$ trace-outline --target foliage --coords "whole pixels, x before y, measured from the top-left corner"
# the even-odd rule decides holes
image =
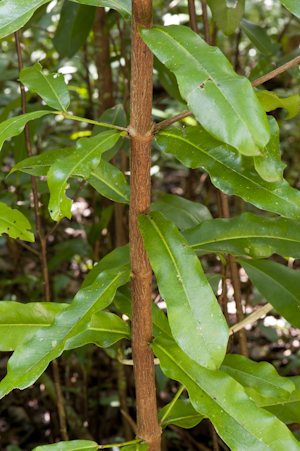
[[[155,87],[159,85],[164,97],[156,99],[152,114],[163,119],[189,110],[179,125],[176,118],[165,126],[154,128],[152,173],[173,169],[203,178],[209,175],[211,183],[218,189],[220,217],[216,217],[216,205],[207,198],[200,203],[175,195],[170,188],[155,191],[150,211],[138,216],[140,232],[155,278],[160,300],[166,303],[167,316],[156,303],[152,302],[153,340],[149,345],[156,356],[158,386],[172,380],[184,384],[186,394],[167,403],[157,415],[163,429],[170,425],[190,429],[209,418],[220,438],[234,451],[300,450],[299,442],[286,425],[299,422],[300,377],[282,377],[270,362],[261,362],[230,352],[226,283],[227,273],[238,263],[249,284],[292,326],[300,329],[300,274],[291,264],[300,257],[300,222],[299,157],[292,144],[300,137],[296,127],[300,103],[296,85],[299,75],[295,65],[277,76],[278,90],[272,88],[272,80],[261,89],[254,89],[250,82],[278,65],[299,55],[299,49],[288,50],[293,32],[291,21],[299,35],[300,6],[294,0],[279,0],[274,11],[265,10],[260,2],[244,1],[207,0],[212,36],[219,30],[217,45],[212,46],[186,25],[155,25],[151,28],[139,28],[140,36],[155,56]],[[132,13],[130,0],[83,0],[54,2],[52,15],[48,0],[1,0],[0,5],[0,35],[2,48],[12,53],[13,33],[24,27],[17,53],[23,52],[25,66],[16,74],[16,56],[12,63],[1,52],[0,60],[3,70],[0,98],[9,93],[0,112],[0,159],[3,167],[0,209],[0,237],[11,247],[22,241],[41,260],[42,272],[32,280],[28,275],[12,278],[11,283],[26,285],[28,298],[16,299],[6,290],[0,303],[0,351],[12,353],[7,364],[7,373],[0,383],[1,398],[17,388],[26,389],[40,379],[50,363],[62,355],[67,358],[75,351],[83,363],[92,344],[105,349],[118,368],[130,361],[131,320],[135,321],[129,282],[135,275],[131,271],[125,221],[130,198],[127,166],[128,144],[132,135],[128,108],[129,40],[125,35]],[[101,72],[91,81],[91,74],[98,69],[90,59],[94,44],[96,8],[100,7],[113,43],[106,65],[113,68],[115,107],[95,112],[106,93],[101,91]],[[80,439],[36,446],[35,451],[90,450],[103,448],[94,441]],[[76,214],[77,195],[94,213],[90,223]],[[65,289],[72,278],[72,265],[82,277],[82,285],[68,296]],[[119,444],[126,450],[148,450],[148,445],[140,438]],[[282,10],[287,24],[279,40],[271,34]],[[64,236],[50,247],[60,223],[73,235],[82,237],[69,240]],[[231,219],[226,212],[227,195],[236,195],[235,216]],[[223,270],[221,276],[207,272],[210,254]],[[42,39],[34,58],[27,48],[33,35]],[[156,22],[167,21],[160,11],[164,2],[156,0],[154,12]],[[176,5],[179,17],[187,13],[187,5]],[[234,43],[237,49],[234,62],[230,48]],[[47,287],[51,293],[51,303],[46,303]],[[17,80],[22,83],[22,98],[17,88]],[[41,38],[46,29],[52,38]],[[57,392],[58,406],[64,409]],[[205,13],[196,2],[197,12]],[[0,279],[1,288],[9,283]],[[287,164],[281,160],[283,151]]]

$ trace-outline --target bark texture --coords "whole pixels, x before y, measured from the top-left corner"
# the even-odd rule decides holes
[[[153,55],[141,38],[138,31],[138,26],[152,27],[152,0],[132,0],[132,44],[131,63],[132,67],[131,80],[130,103],[131,122],[129,128],[131,139],[130,167],[131,173],[131,195],[129,225],[130,229],[130,257],[133,274],[132,289],[132,344],[136,389],[138,438],[142,439],[150,445],[150,451],[160,451],[161,429],[158,423],[157,416],[154,359],[153,353],[149,346],[152,336],[151,288],[152,278],[152,271],[138,226],[138,218],[140,214],[149,212],[151,193],[150,169],[151,165],[151,142],[153,137],[152,108],[152,81]]]

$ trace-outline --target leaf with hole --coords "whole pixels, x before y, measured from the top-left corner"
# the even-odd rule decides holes
[[[165,194],[156,201],[150,205],[150,211],[157,211],[163,214],[165,218],[172,221],[179,229],[183,230],[191,228],[196,226],[200,223],[213,218],[207,207],[199,203],[194,202],[172,194]]]
[[[194,251],[219,252],[229,253],[233,255],[245,255],[255,258],[264,258],[268,257],[274,253],[287,257],[300,258],[300,225],[299,221],[280,217],[270,218],[259,216],[252,213],[244,213],[229,219],[214,219],[203,223],[182,233]]]
[[[94,313],[107,307],[112,301],[116,291],[119,286],[126,284],[130,276],[130,271],[126,268],[121,267],[116,271],[105,271],[100,274],[92,285],[79,291],[74,298],[72,304],[61,312],[57,314],[53,323],[46,329],[39,329],[35,335],[28,341],[18,347],[9,360],[7,370],[7,374],[2,380],[0,384],[0,396],[3,397],[15,388],[25,389],[34,383],[47,367],[52,360],[60,356],[64,350],[67,340],[81,333],[86,329],[91,318]]]
[[[141,29],[140,32],[143,39],[153,52],[177,77],[180,93],[187,102],[190,109],[203,127],[214,137],[236,148],[241,153],[248,156],[261,155],[263,149],[270,140],[270,132],[266,114],[257,99],[248,79],[237,75],[229,62],[222,52],[216,47],[211,47],[196,34],[187,27],[181,26],[171,26],[167,27],[155,26],[150,29]]]
[[[13,238],[18,238],[25,241],[34,242],[35,239],[33,233],[26,229],[31,229],[31,225],[27,218],[19,211],[9,207],[4,203],[0,202],[0,236],[4,233]]]
[[[213,292],[204,274],[199,260],[186,241],[172,222],[167,220],[158,212],[152,212],[147,216],[142,214],[139,218],[140,229],[151,265],[156,276],[160,294],[167,304],[168,318],[172,333],[179,346],[193,359],[203,366],[216,370],[221,364],[226,352],[228,336],[228,328],[224,317]]]
[[[259,208],[276,213],[289,218],[296,219],[300,217],[300,194],[298,190],[294,189],[284,180],[281,182],[271,183],[264,180],[258,175],[254,167],[253,158],[247,157],[242,157],[235,149],[216,140],[210,135],[200,126],[185,128],[183,131],[174,129],[166,129],[160,133],[155,139],[162,150],[173,155],[186,166],[193,168],[202,167],[208,172],[214,185],[226,194],[236,194]]]
[[[68,112],[66,111],[70,103],[70,99],[68,89],[62,74],[54,74],[44,75],[42,72],[42,65],[38,62],[31,67],[25,67],[20,71],[19,80],[33,93],[37,93],[44,101],[48,105],[56,110]]]
[[[231,451],[281,451],[285,450],[294,451],[300,451],[300,445],[286,426],[274,416],[260,408],[248,397],[242,386],[231,377],[221,371],[212,371],[201,366],[187,356],[172,339],[161,338],[155,338],[151,346],[155,355],[159,358],[162,370],[167,376],[180,382],[186,387],[193,407],[202,415],[208,418],[214,425],[218,434],[226,444],[230,447]]]
[[[288,321],[295,327],[300,328],[300,273],[297,271],[275,262],[267,260],[254,260],[238,259],[237,261],[241,264],[253,284],[266,300]]]
[[[113,131],[102,133],[92,138],[82,138],[78,140],[73,152],[64,158],[58,158],[50,168],[47,174],[47,180],[50,193],[50,197],[48,209],[52,218],[57,221],[64,217],[71,218],[71,208],[73,201],[65,196],[65,192],[68,186],[67,183],[69,177],[73,176],[77,176],[88,179],[91,174],[98,166],[101,160],[102,153],[112,147],[117,141],[121,134]]]

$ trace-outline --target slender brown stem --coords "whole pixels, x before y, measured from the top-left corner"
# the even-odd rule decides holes
[[[131,56],[132,66],[131,79],[130,106],[131,120],[129,128],[131,139],[130,163],[131,167],[131,197],[129,217],[131,267],[134,276],[132,282],[132,349],[136,391],[138,437],[150,445],[150,451],[160,451],[161,429],[158,423],[157,414],[154,359],[153,352],[148,346],[152,339],[152,317],[151,294],[152,272],[138,224],[138,218],[140,214],[149,212],[151,195],[151,180],[150,176],[151,158],[151,142],[153,138],[152,107],[152,82],[153,54],[141,38],[138,31],[138,26],[149,28],[152,26],[152,0],[132,0],[132,43]]]
[[[236,305],[237,315],[237,319],[239,323],[244,319],[244,315],[242,305],[242,301],[240,284],[238,268],[237,263],[231,260],[235,257],[229,256],[227,260],[227,264],[230,265],[231,279],[234,291],[234,297]],[[238,332],[239,348],[239,353],[245,357],[248,357],[247,341],[246,332],[244,328]],[[222,217],[226,219],[230,219],[230,214],[227,195],[220,191],[221,202],[222,210]]]
[[[234,65],[235,72],[238,72],[240,66],[239,61],[239,47],[241,39],[242,33],[242,31],[240,27],[239,29],[236,42],[235,60],[235,67]]]
[[[259,78],[251,83],[253,87],[259,86],[269,80],[274,78],[278,75],[284,72],[298,64],[300,64],[300,55],[292,60],[286,63],[278,68],[263,76]]]
[[[41,247],[41,254],[40,252],[44,289],[45,301],[50,303],[50,287],[47,258],[47,241],[43,234],[39,206],[37,186],[36,177],[31,176],[32,188],[34,203],[34,207],[36,223],[36,227]],[[68,438],[66,422],[64,406],[62,400],[62,393],[59,379],[58,364],[56,359],[52,361],[57,398],[57,403],[62,437],[64,440],[68,440]],[[23,66],[19,31],[15,32],[15,37],[19,68],[19,72],[22,70]],[[32,157],[33,153],[32,153],[29,130],[28,124],[26,124],[24,129],[26,146],[28,157]],[[26,95],[24,86],[20,81],[21,95],[21,108],[22,114],[26,114]]]
[[[83,48],[84,56],[83,63],[85,71],[85,77],[86,84],[88,91],[89,105],[88,110],[86,114],[88,118],[93,119],[94,119],[94,110],[93,106],[92,89],[90,75],[88,63],[88,53],[87,44],[85,43]]]
[[[210,427],[210,431],[213,444],[213,451],[220,451],[219,445],[218,438],[216,431],[213,424],[210,422],[209,421]]]
[[[59,414],[59,419],[61,436],[64,441],[68,441],[69,439],[67,431],[66,422],[65,410],[64,408],[62,394],[61,390],[60,381],[58,362],[56,358],[52,362],[53,375],[56,393],[57,399],[57,406]]]
[[[21,245],[21,246],[25,248],[36,255],[40,258],[41,258],[41,254],[36,250],[31,247],[22,241],[18,239],[16,239],[16,242]]]
[[[188,0],[188,6],[190,21],[190,27],[194,32],[198,34],[197,16],[196,13],[194,0]]]
[[[210,29],[209,21],[208,16],[207,8],[207,4],[205,1],[201,1],[202,9],[203,26],[204,30],[204,34],[206,43],[210,45],[211,44]]]
[[[165,120],[156,124],[154,130],[155,133],[162,129],[167,127],[178,121],[179,121],[185,118],[193,115],[194,114],[190,111],[186,111],[184,112],[179,114],[171,118]]]

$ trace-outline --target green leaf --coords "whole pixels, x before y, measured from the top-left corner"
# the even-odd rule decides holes
[[[280,0],[281,3],[291,12],[297,17],[300,18],[300,5],[298,1],[299,0]]]
[[[228,60],[218,48],[210,46],[196,34],[187,27],[181,26],[175,26],[163,27],[155,26],[150,29],[141,29],[140,32],[143,39],[153,52],[176,76],[182,97],[187,100],[188,106],[200,123],[212,136],[238,149],[240,153],[250,156],[259,155],[270,139],[270,132],[267,117],[254,93],[249,80],[236,74]]]
[[[9,175],[14,172],[18,170],[32,175],[39,176],[46,176],[50,168],[55,162],[56,160],[60,158],[62,159],[67,157],[74,152],[74,148],[63,148],[65,149],[52,150],[23,160],[16,164],[10,171]]]
[[[268,218],[260,216],[248,212],[229,219],[215,219],[206,221],[199,225],[182,233],[194,251],[219,252],[229,253],[233,255],[245,255],[255,258],[264,258],[268,257],[274,253],[288,257],[300,258],[300,225],[299,221],[279,217],[273,218]]]
[[[60,442],[49,445],[45,445],[36,447],[33,451],[97,451],[99,447],[97,443],[92,441],[84,440],[72,440],[74,441]]]
[[[12,351],[23,342],[32,338],[39,328],[45,328],[50,326],[54,319],[56,314],[70,305],[66,304],[42,302],[41,303],[33,302],[26,304],[10,301],[0,301],[0,351]]]
[[[47,180],[50,193],[50,199],[48,208],[52,219],[58,221],[64,217],[71,218],[71,208],[73,201],[65,196],[65,192],[68,186],[67,181],[70,176],[78,176],[86,179],[90,176],[92,171],[96,169],[100,162],[102,153],[112,147],[120,137],[120,133],[113,131],[102,133],[92,138],[82,138],[78,140],[75,148],[71,154],[64,158],[58,158],[50,168],[47,174]]]
[[[13,100],[8,104],[6,106],[3,110],[0,115],[0,123],[6,120],[7,120],[8,117],[10,112],[17,108],[20,108],[21,106],[21,97],[19,96]],[[26,104],[27,102],[28,104],[32,97],[32,93],[28,92],[26,92]]]
[[[280,133],[278,124],[276,120],[273,116],[268,116],[271,135],[270,140],[264,149],[263,156],[254,156],[254,165],[256,170],[261,177],[265,180],[269,182],[283,182],[283,171],[286,166],[285,164],[281,162],[281,158],[279,145]]]
[[[175,75],[163,64],[155,57],[154,58],[154,68],[158,73],[158,77],[160,82],[162,86],[169,95],[174,98],[181,102],[185,102],[182,98],[179,91],[177,81]]]
[[[233,6],[228,7],[228,0],[207,0],[207,4],[208,4],[212,12],[214,20],[218,26],[223,32],[227,36],[231,35],[239,25],[242,18],[244,12],[244,8],[245,0],[235,1]]]
[[[235,194],[250,202],[259,208],[279,214],[283,216],[295,219],[300,217],[300,193],[295,189],[291,188],[287,181],[272,183],[265,181],[256,173],[252,158],[242,158],[240,154],[234,149],[216,140],[211,136],[200,126],[185,128],[183,131],[174,129],[167,129],[161,132],[156,139],[158,144],[163,151],[174,154],[178,160],[182,162],[185,166],[193,168],[199,167],[203,167],[210,175],[212,183],[219,189],[227,194]]]
[[[266,112],[272,111],[278,108],[284,108],[288,111],[288,115],[284,118],[287,120],[297,116],[300,110],[300,96],[296,95],[285,97],[279,95],[272,91],[265,90],[256,93],[257,96],[261,104]]]
[[[28,231],[27,229],[31,229],[31,225],[27,218],[19,211],[13,209],[9,207],[4,203],[0,202],[0,236],[4,233],[8,234],[12,238],[18,238],[25,241],[34,242],[35,239],[33,233]]]
[[[43,111],[37,111],[14,117],[5,121],[0,124],[0,151],[2,147],[4,142],[4,141],[12,137],[19,135],[23,130],[27,122],[35,119],[39,118],[48,114],[58,114],[50,110],[45,110]],[[0,6],[2,3],[0,1]],[[0,8],[1,11],[1,5]]]
[[[168,219],[172,221],[178,228],[183,230],[188,229],[194,227],[200,223],[213,218],[207,207],[199,203],[194,202],[172,194],[165,194],[156,201],[150,205],[150,211],[157,211],[161,213]]]
[[[175,404],[161,425],[164,429],[167,425],[172,424],[186,429],[194,427],[202,421],[205,417],[195,410],[191,403],[189,399],[182,400],[178,399]],[[160,421],[169,407],[169,403],[159,411],[158,418]]]
[[[115,125],[126,128],[127,126],[127,120],[125,111],[122,104],[119,104],[105,111],[100,117],[98,121],[104,123],[108,124]],[[112,159],[113,157],[119,150],[122,146],[125,147],[129,140],[119,140],[113,147],[107,151],[102,155],[102,159],[108,161]],[[111,131],[111,129],[104,126],[94,125],[92,132],[91,137],[95,136],[100,133],[107,131]]]
[[[300,451],[300,445],[286,426],[274,416],[260,408],[248,397],[241,385],[228,375],[219,371],[212,371],[201,366],[189,358],[177,345],[174,341],[160,337],[155,339],[151,346],[155,354],[159,358],[162,370],[169,377],[179,381],[187,388],[193,407],[201,414],[211,420],[215,427],[218,434],[226,444],[230,447],[231,451],[281,451],[285,450],[294,451]]]
[[[271,55],[273,52],[273,47],[272,42],[270,38],[266,32],[264,28],[244,18],[242,18],[240,26],[249,39],[256,48],[260,52],[264,55]]]
[[[2,397],[15,388],[24,389],[33,384],[46,368],[51,361],[61,355],[65,347],[66,341],[80,333],[87,327],[93,313],[105,308],[112,302],[116,289],[127,282],[130,276],[130,271],[126,268],[119,268],[118,272],[114,271],[105,271],[100,274],[92,285],[79,291],[68,308],[57,314],[53,323],[46,329],[39,329],[33,338],[25,343],[20,345],[13,354],[8,363],[7,374],[0,384],[0,396]]]
[[[189,247],[186,241],[172,222],[168,221],[158,212],[153,212],[148,216],[142,214],[139,218],[139,225],[149,259],[156,276],[160,294],[167,304],[168,317],[172,333],[176,341],[186,354],[205,367],[216,369],[220,366],[225,355],[228,337],[228,328],[224,317],[212,290],[203,272],[200,261],[195,254]]]
[[[133,443],[135,444],[128,445],[121,448],[121,451],[147,451],[149,449],[149,445],[148,445],[145,443]]]
[[[206,273],[205,276],[207,279],[214,293],[216,293],[217,292],[219,283],[222,277],[220,274],[210,273]]]
[[[86,288],[94,282],[100,273],[106,270],[111,270],[118,267],[122,266],[126,266],[129,268],[130,263],[129,252],[129,244],[116,248],[111,252],[103,258],[100,261],[95,267],[90,271],[82,284],[82,288]]]
[[[153,337],[164,336],[173,338],[170,327],[169,322],[167,317],[164,313],[158,306],[158,305],[153,302],[152,303],[152,310],[153,332]]]
[[[250,395],[258,405],[262,407],[266,410],[275,415],[282,421],[287,424],[296,423],[300,423],[300,376],[290,377],[289,380],[295,385],[296,389],[293,391],[288,399],[274,398],[265,398],[256,394],[252,390]]]
[[[242,265],[253,284],[266,300],[288,321],[297,328],[300,328],[300,274],[299,272],[275,262],[267,260],[247,260],[239,259],[238,262]]]
[[[109,347],[121,339],[126,338],[130,339],[131,333],[130,326],[116,315],[112,313],[99,311],[95,313],[92,317],[87,329],[70,339],[66,341],[65,349],[73,349],[91,343],[95,344],[100,347]]]
[[[261,395],[265,397],[281,398],[288,399],[295,388],[295,386],[290,379],[279,376],[274,366],[267,362],[255,362],[240,355],[232,354],[227,354],[222,364],[220,369],[229,375],[243,386],[246,387],[250,387],[254,389]]]
[[[0,39],[20,29],[23,25],[27,23],[34,13],[40,6],[44,4],[49,3],[50,0],[2,0],[0,3]]]
[[[42,68],[41,64],[38,62],[31,67],[26,67],[21,70],[19,77],[20,81],[33,93],[37,93],[44,101],[49,106],[57,110],[66,112],[70,103],[70,99],[68,89],[62,74],[55,74],[45,75],[41,72]]]
[[[72,58],[84,44],[92,28],[95,18],[96,8],[84,5],[76,4],[67,0],[63,4],[61,11],[60,18],[53,40],[53,43],[55,48],[59,54],[65,57]]]
[[[130,199],[130,188],[123,173],[116,167],[106,161],[102,159],[97,169],[93,171],[87,180],[89,184],[95,188],[97,192],[101,194],[105,197],[113,201],[123,203],[129,203]]]
[[[76,2],[77,3],[94,6],[108,7],[117,11],[127,20],[131,20],[131,0],[71,0]]]

